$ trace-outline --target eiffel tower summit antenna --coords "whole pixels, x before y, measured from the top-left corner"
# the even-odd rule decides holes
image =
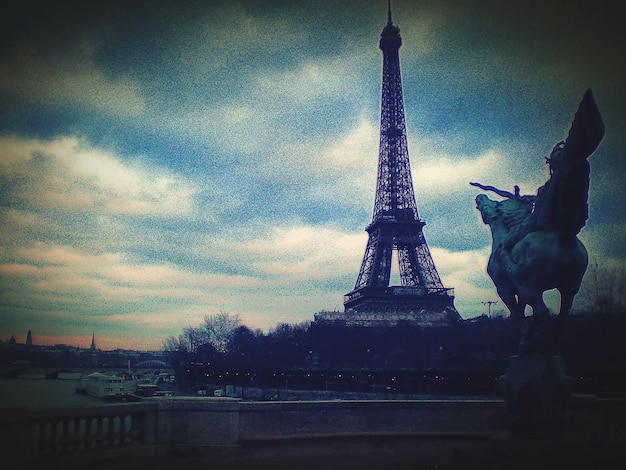
[[[388,23],[382,30],[379,44],[383,57],[380,135],[377,182],[372,222],[365,229],[368,234],[368,240],[360,270],[353,290],[344,296],[344,304],[346,315],[369,312],[379,314],[422,322],[428,316],[430,323],[437,318],[445,321],[461,318],[454,305],[453,289],[444,287],[436,269],[422,230],[425,224],[419,217],[413,187],[409,158],[400,69],[399,52],[402,42],[399,28],[392,23],[390,0],[388,0]],[[393,251],[397,252],[401,286],[389,286]],[[357,315],[367,323],[367,315]]]

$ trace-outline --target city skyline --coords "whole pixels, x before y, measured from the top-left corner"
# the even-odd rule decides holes
[[[316,1],[291,3],[268,1],[229,2],[114,2],[101,6],[59,2],[35,12],[21,5],[13,17],[2,20],[0,63],[0,215],[2,222],[0,265],[0,341],[21,337],[30,329],[38,342],[89,346],[93,332],[101,349],[157,350],[164,339],[221,311],[236,315],[252,329],[313,320],[314,312],[343,309],[343,295],[353,287],[367,240],[366,226],[371,219],[375,192],[380,113],[381,55],[377,42],[387,19],[387,1]],[[522,5],[494,5],[489,2],[393,2],[391,11],[404,41],[400,52],[409,149],[415,196],[432,256],[445,286],[455,287],[455,305],[465,319],[480,315],[497,295],[485,270],[492,240],[475,207],[471,180],[532,195],[549,176],[544,160],[555,143],[565,138],[582,94],[591,87],[606,125],[606,137],[591,158],[590,217],[580,235],[594,263],[624,268],[625,195],[623,190],[626,92],[623,88],[625,40],[611,8],[579,2],[526,2]]]

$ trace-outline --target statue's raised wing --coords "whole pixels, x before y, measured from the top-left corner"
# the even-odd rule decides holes
[[[585,93],[580,103],[564,145],[551,156],[551,169],[552,173],[549,181],[542,190],[536,209],[536,221],[538,228],[546,230],[550,229],[569,235],[576,235],[586,223],[588,213],[589,165],[587,159],[596,149],[604,135],[604,124],[590,88]]]

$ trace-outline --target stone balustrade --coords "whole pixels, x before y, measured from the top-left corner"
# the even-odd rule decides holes
[[[496,436],[507,435],[509,417],[503,400],[431,400],[365,401],[341,400],[298,402],[245,402],[232,398],[198,397],[160,397],[133,403],[107,404],[94,407],[79,407],[62,410],[30,412],[15,410],[3,414],[0,419],[1,447],[4,468],[37,468],[42,464],[55,464],[64,468],[87,468],[90,463],[115,462],[119,459],[189,455],[194,456],[279,455],[305,453],[325,453],[347,450],[354,452],[388,449],[406,452],[430,453],[434,461],[445,462],[454,453],[487,448]],[[595,433],[592,439],[602,439],[608,430],[621,429],[620,439],[624,438],[623,424],[626,413],[626,400],[601,400],[594,397],[577,397],[572,403],[569,427],[587,433]]]
[[[101,455],[105,453],[112,455],[118,450],[124,449],[147,450],[156,443],[156,419],[158,412],[158,403],[121,403],[86,408],[80,407],[66,409],[31,412],[16,410],[5,412],[0,420],[1,446],[3,455],[9,458],[7,464],[18,467],[42,461],[62,461],[68,456]]]

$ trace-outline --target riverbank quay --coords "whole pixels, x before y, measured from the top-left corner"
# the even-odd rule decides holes
[[[336,400],[320,401],[246,402],[234,398],[200,397],[157,397],[135,402],[51,410],[4,410],[0,422],[0,451],[5,469],[100,468],[104,470],[163,469],[183,464],[190,468],[227,468],[233,470],[248,468],[321,468],[399,469],[442,468],[526,468],[540,465],[575,468],[611,463],[618,452],[622,454],[626,440],[626,399],[602,399],[592,396],[572,396],[561,435],[548,439],[518,439],[508,435],[509,421],[506,405],[502,400],[457,399],[453,400]]]

